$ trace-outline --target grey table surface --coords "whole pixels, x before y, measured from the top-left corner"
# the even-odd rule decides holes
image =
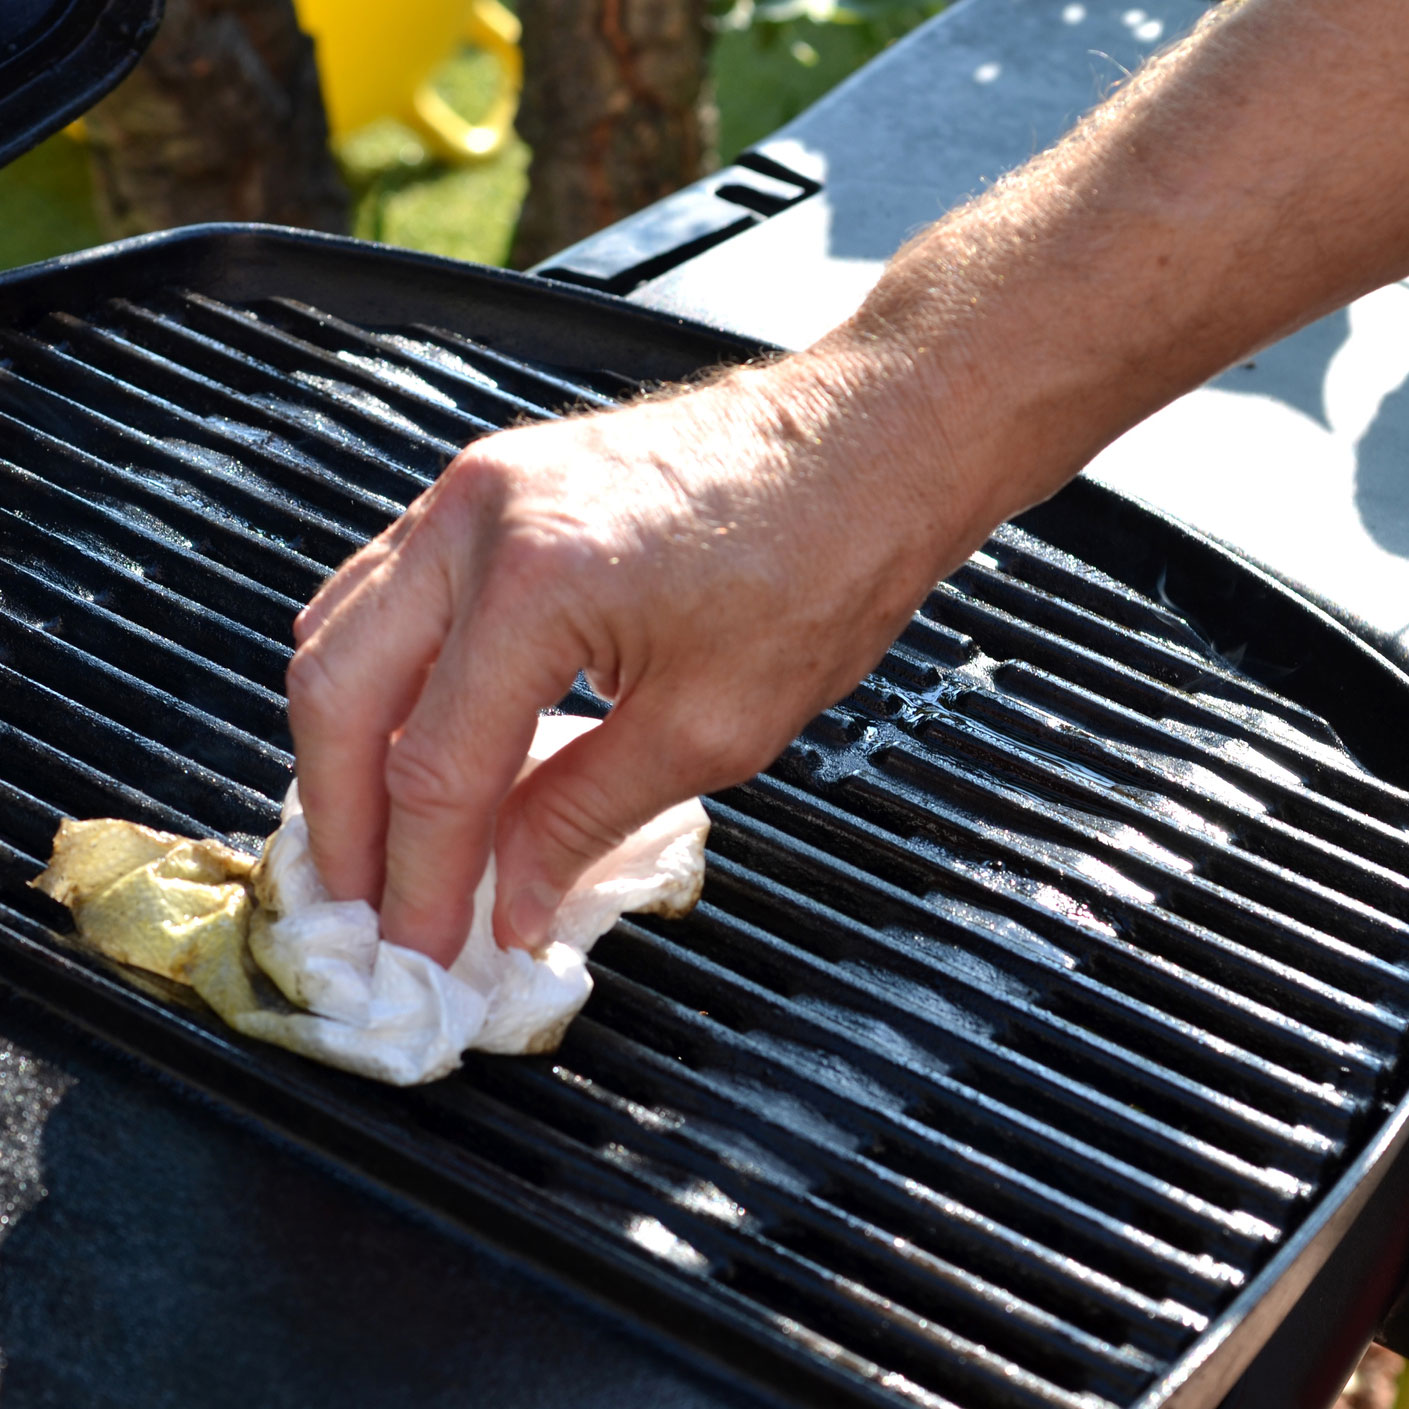
[[[819,193],[635,290],[633,300],[791,347],[802,346],[852,312],[877,278],[886,260],[908,236],[1056,139],[1148,53],[1188,30],[1205,7],[1194,0],[1151,0],[1142,6],[1099,0],[961,0],[755,149],[823,185]],[[1104,451],[1086,472],[1228,543],[1409,651],[1409,286],[1397,283],[1307,328],[1165,409]]]
[[[0,988],[0,1401],[8,1409],[543,1409],[657,1406],[661,1409],[769,1409],[764,1401],[691,1365],[663,1342],[549,1277],[311,1155],[276,1135],[19,997]]]

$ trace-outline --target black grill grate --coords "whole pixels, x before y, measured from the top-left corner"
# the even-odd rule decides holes
[[[1409,796],[1360,768],[1319,718],[1228,664],[1181,615],[1012,527],[930,597],[882,665],[849,700],[820,717],[765,776],[717,798],[706,899],[685,923],[625,922],[594,953],[597,993],[553,1060],[470,1059],[462,1075],[411,1093],[387,1093],[237,1041],[158,983],[135,990],[49,932],[59,915],[28,889],[60,816],[111,814],[249,843],[272,827],[291,766],[280,691],[291,617],[331,566],[407,504],[462,442],[495,426],[610,397],[621,377],[557,369],[433,326],[365,327],[283,297],[241,306],[199,292],[172,292],[55,314],[0,334],[0,927],[8,976],[349,1159],[774,1384],[817,1402],[999,1407],[1132,1405],[1294,1230],[1401,1085],[1395,1062],[1409,1004]]]

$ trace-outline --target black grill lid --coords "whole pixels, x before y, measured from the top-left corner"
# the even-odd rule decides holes
[[[163,9],[163,0],[5,0],[0,5],[0,165],[4,165],[87,110],[118,83],[135,64],[155,34]]]
[[[1227,1367],[1269,1290],[1293,1296],[1402,1138],[1402,1034],[1409,1008],[1409,798],[1402,742],[1374,726],[1409,705],[1409,681],[1329,621],[1213,547],[1092,486],[1078,486],[1006,530],[930,597],[874,675],[753,782],[717,798],[704,903],[685,923],[629,919],[593,951],[596,993],[559,1054],[547,1059],[473,1058],[459,1076],[412,1092],[390,1092],[239,1040],[171,987],[111,968],[64,945],[65,918],[28,889],[59,816],[108,813],[246,840],[272,827],[289,768],[280,686],[292,613],[342,554],[388,519],[473,434],[749,349],[590,294],[330,239],[245,230],[156,237],[0,279],[0,976],[355,1168],[393,1185],[750,1380],[798,1402],[1003,1409],[1207,1405],[1183,1381],[1204,1360]]]

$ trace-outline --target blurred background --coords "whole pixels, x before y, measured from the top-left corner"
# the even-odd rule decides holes
[[[0,268],[26,263],[130,234],[203,220],[252,219],[323,229],[490,264],[526,266],[697,178],[791,118],[863,63],[944,5],[940,0],[520,0],[513,12],[490,0],[169,0],[160,35],[136,71],[81,122],[0,171]]]

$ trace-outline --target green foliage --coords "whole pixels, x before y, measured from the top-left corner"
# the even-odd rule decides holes
[[[944,0],[717,0],[711,72],[720,115],[720,153],[724,162],[794,117],[842,79],[944,5]],[[413,128],[388,118],[353,134],[340,143],[336,152],[354,198],[353,232],[361,237],[489,263],[505,262],[527,183],[528,149],[516,136],[492,159],[451,167],[435,160]],[[81,144],[61,133],[0,172],[0,269],[97,244],[102,238],[93,213],[87,155]],[[486,110],[497,80],[493,58],[467,47],[447,62],[434,81],[446,100],[472,122]]]
[[[62,133],[51,138],[0,171],[0,268],[12,267],[99,244],[102,237],[93,212],[87,154],[80,143]]]
[[[716,37],[710,62],[719,114],[721,161],[726,162],[800,113],[848,75],[926,19],[943,9],[947,0],[730,0],[727,9],[717,0]]]

